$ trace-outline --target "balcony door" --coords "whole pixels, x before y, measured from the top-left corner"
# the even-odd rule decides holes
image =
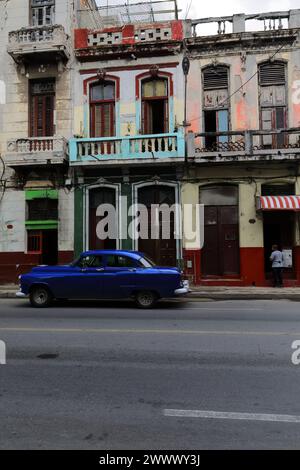
[[[115,84],[112,82],[106,81],[102,81],[91,85],[90,90],[90,137],[111,137],[115,136]]]
[[[168,88],[168,83],[167,79],[158,78],[156,79],[142,81],[142,130],[143,134],[163,134],[169,132],[169,111]]]
[[[31,0],[31,26],[36,27],[44,26],[48,26],[54,24],[55,4],[55,0]]]
[[[54,118],[55,96],[55,80],[43,80],[41,81],[31,81],[30,86],[30,137],[48,137],[54,135]]]

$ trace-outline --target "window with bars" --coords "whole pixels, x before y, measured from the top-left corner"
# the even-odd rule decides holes
[[[54,24],[55,4],[55,0],[31,0],[31,26],[35,27],[42,26],[46,26]]]
[[[55,79],[48,79],[50,80],[35,81],[31,81],[30,86],[30,137],[48,137],[54,135],[54,118],[55,96]]]
[[[27,242],[27,253],[30,254],[41,254],[42,252],[42,232],[40,231],[28,231]]]
[[[50,220],[58,220],[58,201],[54,199],[45,198],[43,199],[34,199],[27,202],[27,221]]]

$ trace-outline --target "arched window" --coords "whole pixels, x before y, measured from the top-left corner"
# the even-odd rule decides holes
[[[202,73],[203,92],[204,114],[204,126],[205,132],[227,132],[229,129],[229,103],[228,99],[229,95],[229,70],[227,66],[219,65],[217,66],[210,66],[205,68]],[[210,136],[205,139],[206,148],[214,150],[218,150],[218,144],[222,144],[228,142],[228,136],[222,136],[218,137],[214,136]]]
[[[111,137],[115,135],[115,83],[111,81],[103,81],[94,83],[90,87],[90,137]]]
[[[158,77],[153,79],[147,79],[142,81],[142,130],[143,134],[163,134],[169,132],[169,111],[168,88],[168,80],[164,78]]]
[[[264,63],[259,66],[260,106],[260,117],[261,129],[266,131],[286,128],[287,120],[287,108],[286,85],[286,64],[283,62],[276,61],[274,62],[268,62]],[[262,144],[264,148],[280,148],[284,146],[287,137],[283,134],[277,135],[264,135],[262,138]]]

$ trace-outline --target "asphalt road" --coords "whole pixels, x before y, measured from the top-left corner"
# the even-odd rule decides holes
[[[7,365],[0,365],[0,449],[253,449],[300,449],[300,367],[292,364],[292,342],[300,339],[300,303],[284,301],[178,302],[162,303],[153,311],[137,311],[132,304],[108,303],[75,303],[59,304],[47,310],[34,310],[24,300],[0,300],[0,340],[5,341],[7,349]]]

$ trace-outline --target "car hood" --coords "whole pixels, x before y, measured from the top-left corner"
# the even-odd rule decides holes
[[[163,271],[174,271],[178,273],[181,273],[181,270],[180,269],[176,267],[160,266],[155,266],[154,269],[157,269]]]

